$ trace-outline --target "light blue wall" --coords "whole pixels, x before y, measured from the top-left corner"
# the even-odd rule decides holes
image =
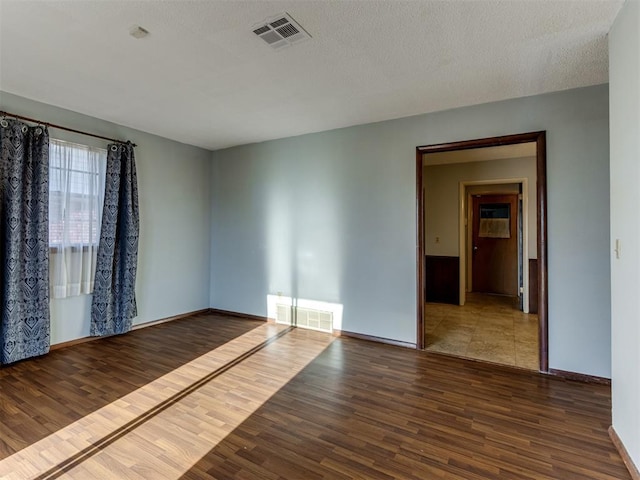
[[[611,261],[612,287],[612,391],[613,425],[636,466],[640,468],[640,299],[640,217],[638,210],[640,201],[640,1],[628,0],[618,15],[609,36],[610,56],[611,116],[611,240],[614,245],[617,238],[621,241],[619,259],[614,254]]]
[[[266,316],[266,296],[280,292],[288,296],[343,304],[343,330],[416,343],[416,265],[415,146],[543,130],[547,130],[548,184],[549,331],[551,368],[610,377],[610,303],[608,86],[600,86],[505,101],[243,146],[214,152],[211,182],[211,307]]]
[[[142,132],[6,93],[0,91],[0,109],[72,128],[115,138],[131,140],[138,145],[135,150],[139,188],[140,215],[141,219],[137,286],[138,316],[134,320],[135,325],[209,307],[210,197],[209,187],[210,165],[210,152]],[[89,336],[91,295],[83,295],[51,301],[52,344]],[[50,137],[104,147],[107,142],[51,128]]]
[[[344,307],[342,330],[412,342],[416,342],[415,209],[415,146],[547,129],[548,155],[549,299],[550,367],[606,377],[610,376],[610,318],[608,86],[604,85],[533,97],[523,98],[233,148],[212,153],[79,114],[4,93],[0,94],[0,107],[13,112],[136,142],[142,225],[138,285],[139,313],[136,324],[210,307],[266,316],[266,297],[269,293],[339,303]],[[52,302],[52,343],[58,343],[88,335],[89,296]],[[95,144],[87,138],[51,131],[58,138]]]

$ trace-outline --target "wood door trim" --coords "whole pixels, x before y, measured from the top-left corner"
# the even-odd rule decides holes
[[[546,132],[542,131],[536,135],[536,159],[537,167],[536,171],[537,199],[537,245],[538,267],[538,310],[539,326],[540,368],[542,372],[549,372],[548,357],[548,301],[547,248],[547,193],[546,158]]]
[[[415,147],[420,154],[429,153],[438,153],[487,147],[491,147],[524,143],[537,142],[540,135],[545,135],[546,131],[539,131],[526,133],[486,138],[451,142]]]
[[[416,217],[417,229],[416,266],[417,278],[417,313],[418,317],[417,328],[416,348],[422,351],[425,347],[424,337],[425,333],[424,326],[424,306],[426,295],[425,284],[424,261],[425,256],[424,237],[424,202],[423,179],[423,154],[418,147],[416,150],[416,203],[417,219]]]
[[[424,285],[424,217],[422,159],[424,153],[435,153],[534,142],[536,143],[537,225],[538,286],[539,348],[540,372],[548,372],[548,326],[547,255],[547,189],[546,166],[546,131],[541,131],[525,133],[478,139],[452,142],[421,146],[416,146],[416,173],[417,249],[416,265],[417,279],[417,337],[416,345],[418,349],[424,349],[424,300],[425,296]]]
[[[468,214],[470,202],[469,197],[468,188],[482,186],[484,187],[493,186],[499,187],[506,184],[520,184],[522,188],[523,202],[526,206],[523,210],[523,258],[528,258],[528,255],[531,250],[528,239],[528,226],[529,224],[528,203],[529,182],[527,177],[505,177],[484,180],[462,181],[459,182],[459,222],[458,226],[459,230],[458,240],[460,263],[460,272],[459,276],[460,282],[459,291],[460,305],[464,305],[466,298],[466,288],[467,284],[465,280],[467,273],[467,267],[470,257],[467,247],[468,239],[465,231],[465,223],[468,219]],[[524,273],[528,276],[528,266],[525,261]],[[525,303],[528,305],[529,295],[527,291]],[[425,282],[425,289],[428,287]],[[527,281],[527,285],[531,282]]]

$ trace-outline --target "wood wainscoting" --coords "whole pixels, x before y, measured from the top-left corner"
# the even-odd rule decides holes
[[[460,300],[459,295],[459,257],[441,256],[435,256],[427,255],[425,258],[425,301],[458,305]]]

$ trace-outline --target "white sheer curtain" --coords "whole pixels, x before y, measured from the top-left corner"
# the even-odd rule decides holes
[[[62,298],[93,292],[97,250],[100,236],[106,167],[106,150],[58,140],[51,139],[49,146],[49,175],[49,229],[51,298]]]

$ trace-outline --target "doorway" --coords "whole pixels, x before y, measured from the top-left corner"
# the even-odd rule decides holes
[[[535,158],[535,145],[531,144],[528,149],[531,159],[522,158],[508,161],[514,163],[511,169],[523,173],[524,177],[460,182],[459,210],[459,233],[460,267],[459,304],[464,306],[467,292],[475,291],[483,293],[509,295],[515,297],[521,311],[529,313],[531,299],[535,300],[536,296],[531,290],[530,281],[530,269],[535,270],[535,265],[527,259],[535,258],[536,229],[535,192],[530,190],[530,183],[535,184],[536,171]],[[503,219],[481,219],[479,207],[474,208],[474,203],[491,203],[492,198],[500,202],[501,198],[510,200],[507,210],[483,209],[484,217],[498,216],[502,213]],[[508,232],[480,232],[480,226],[484,223],[483,228],[509,226]],[[474,275],[483,277],[489,275],[488,279],[480,278],[475,280],[481,282],[475,288]],[[486,151],[486,156],[496,155],[496,150]],[[476,164],[475,173],[483,169],[481,164]],[[507,286],[494,285],[498,281]],[[474,224],[476,229],[476,238],[474,242]],[[520,154],[528,151],[520,148]],[[498,251],[492,250],[497,245]]]
[[[464,310],[475,309],[475,318],[478,311],[485,313],[490,310],[495,312],[493,319],[522,317],[518,324],[526,324],[528,333],[535,336],[536,349],[533,369],[548,371],[547,337],[546,250],[546,149],[544,131],[500,137],[417,147],[416,156],[418,228],[417,243],[418,309],[418,348],[425,349],[425,302],[433,292],[426,285],[443,287],[442,282],[433,280],[432,273],[438,269],[453,271],[453,264],[460,270],[450,284],[459,286],[454,301],[433,304],[435,310],[442,308],[442,314],[450,318],[461,315]],[[450,152],[464,153],[472,158],[477,151],[486,155],[493,148],[509,145],[528,144],[534,147],[533,159],[536,179],[528,185],[535,197],[527,209],[526,179],[499,179],[497,183],[517,183],[517,191],[504,192],[506,186],[493,192],[487,180],[474,183],[484,184],[472,194],[471,182],[460,182],[459,205],[458,245],[453,245],[446,233],[440,234],[439,228],[433,228],[425,232],[425,186],[423,158],[427,154]],[[536,306],[535,331],[528,315],[530,299]],[[428,255],[425,240],[430,249],[435,251],[436,255]],[[475,164],[465,166],[469,171],[478,168]],[[530,211],[530,222],[522,218]],[[429,198],[429,206],[433,206],[433,198]],[[527,249],[532,252],[531,257],[526,253]],[[446,212],[449,207],[438,209]],[[447,257],[446,247],[450,249]]]

